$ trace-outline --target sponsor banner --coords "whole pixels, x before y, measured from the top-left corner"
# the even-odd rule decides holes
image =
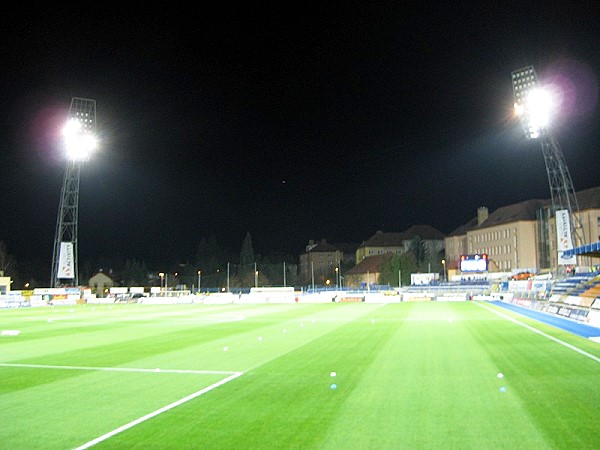
[[[356,296],[358,297],[344,297],[340,298],[339,302],[346,303],[358,303],[366,301],[364,297],[360,297]]]
[[[35,288],[34,290],[34,294],[37,295],[66,295],[66,289],[64,288]]]
[[[110,293],[113,294],[118,294],[122,295],[127,294],[128,290],[128,288],[126,287],[111,287],[110,289]]]
[[[588,314],[588,310],[579,309],[576,309],[572,310],[569,317],[576,320],[582,321],[586,321],[586,319]]]
[[[535,280],[535,278],[532,282],[532,290],[537,291],[551,291],[552,285],[550,281],[546,280]]]
[[[67,298],[61,299],[53,298],[51,302],[52,305],[61,306],[72,306],[77,304],[77,300],[75,299],[71,299]]]
[[[74,265],[74,250],[72,242],[61,242],[60,245],[59,260],[59,264],[57,276],[60,279],[72,279],[75,277],[74,272],[75,272]]]
[[[573,244],[572,240],[569,214],[568,210],[557,210],[555,218],[556,222],[557,236],[558,264],[561,265],[569,265],[576,264],[576,259],[575,255],[568,257],[564,257],[564,251],[573,249]]]
[[[27,301],[23,300],[19,297],[13,297],[2,295],[0,298],[0,309],[10,308],[14,308],[29,307],[30,303]]]

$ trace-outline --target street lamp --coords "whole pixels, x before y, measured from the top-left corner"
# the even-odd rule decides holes
[[[198,292],[200,292],[201,288],[201,279],[202,271],[200,270],[199,269],[197,273],[198,277]]]
[[[541,85],[533,66],[528,66],[512,72],[513,95],[515,112],[520,119],[527,139],[538,139],[541,145],[544,158],[550,187],[552,204],[552,212],[555,216],[558,242],[558,265],[576,264],[575,256],[568,258],[562,257],[565,251],[573,248],[572,232],[579,245],[585,243],[585,238],[579,215],[579,208],[571,177],[558,142],[553,135],[551,127],[552,117],[557,108],[553,94],[549,88]]]
[[[161,282],[160,283],[161,291],[163,290],[164,286],[164,278],[165,274],[162,272],[158,274],[160,278]]]
[[[90,158],[91,153],[96,147],[96,104],[95,100],[79,98],[72,98],[67,122],[63,130],[64,141],[67,159],[67,165],[61,193],[55,235],[51,276],[51,287],[57,287],[61,284],[60,280],[65,280],[69,284],[79,286],[78,269],[78,206],[81,165]]]
[[[446,263],[445,259],[442,259],[441,262],[443,266],[443,281],[447,281],[446,268]]]

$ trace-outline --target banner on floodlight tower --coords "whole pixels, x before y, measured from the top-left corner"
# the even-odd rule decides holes
[[[564,252],[567,250],[572,250],[573,246],[570,223],[569,212],[568,210],[557,210],[555,218],[556,219],[557,239],[558,261],[558,265],[571,265],[576,264],[576,257],[574,254],[570,257],[564,257]]]
[[[59,261],[58,276],[59,279],[73,279],[75,270],[74,267],[74,259],[73,242],[61,242],[60,245]]]

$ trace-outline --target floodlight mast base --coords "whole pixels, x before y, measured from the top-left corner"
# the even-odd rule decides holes
[[[80,176],[83,161],[74,159],[68,161],[62,188],[56,227],[51,275],[51,287],[58,287],[62,285],[79,286],[78,257],[78,211]],[[95,136],[96,132],[96,100],[74,97],[71,102],[68,119],[78,121],[81,126],[81,132]],[[72,270],[68,278],[62,278],[61,261],[61,245],[65,242],[71,244],[72,248],[71,260]]]

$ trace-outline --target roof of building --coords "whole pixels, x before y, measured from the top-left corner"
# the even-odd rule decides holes
[[[580,211],[582,210],[595,209],[600,209],[600,187],[596,187],[577,192],[577,199]]]
[[[355,243],[334,243],[336,244],[331,244],[335,246],[335,248],[344,253],[355,253],[356,249],[358,248],[359,244]]]
[[[114,280],[114,278],[112,274],[110,275],[102,271],[97,271],[99,272],[95,272],[90,278],[90,280],[95,278],[100,277],[111,280]]]
[[[386,232],[378,231],[369,239],[361,244],[360,247],[399,247],[404,245],[404,242],[411,240],[418,236],[425,240],[443,240],[445,236],[443,233],[431,226],[427,225],[414,225],[402,232]]]
[[[388,260],[394,255],[389,253],[387,254],[370,256],[365,258],[360,262],[356,265],[347,271],[346,270],[346,275],[356,275],[368,273],[379,273],[381,265]]]
[[[329,243],[324,239],[323,239],[317,243],[309,249],[306,253],[314,253],[318,252],[331,253],[338,251],[338,249],[333,245]]]
[[[459,236],[476,229],[481,229],[513,222],[531,220],[536,220],[536,215],[539,209],[551,204],[551,199],[533,199],[502,207],[489,214],[488,218],[482,224],[478,225],[477,218],[474,218],[465,224],[460,226],[451,232],[448,236]],[[600,187],[596,187],[576,192],[579,211],[600,208]]]
[[[489,214],[488,218],[483,223],[476,227],[481,229],[504,224],[522,221],[535,221],[539,210],[548,204],[548,200],[533,199],[502,207]]]
[[[477,217],[475,217],[465,224],[460,226],[454,230],[450,233],[449,233],[447,237],[460,236],[464,235],[469,231],[477,227],[478,220]]]

